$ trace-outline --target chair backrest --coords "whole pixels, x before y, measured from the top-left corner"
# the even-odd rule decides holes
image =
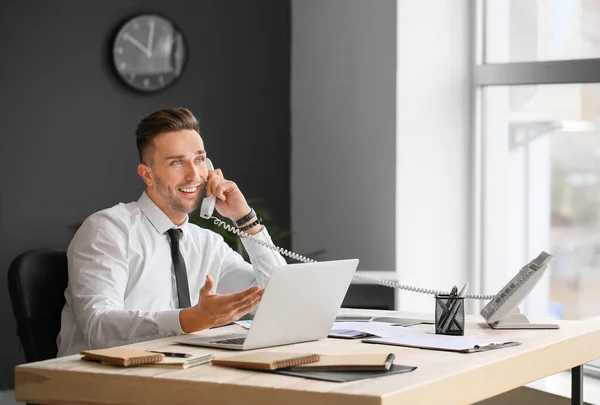
[[[11,262],[8,274],[8,284],[9,292],[17,325],[17,332],[24,350],[26,361],[31,362],[44,360],[57,357],[57,350],[56,339],[60,331],[61,317],[61,312],[65,303],[64,294],[68,281],[68,265],[66,250],[45,250],[31,250],[21,254]]]

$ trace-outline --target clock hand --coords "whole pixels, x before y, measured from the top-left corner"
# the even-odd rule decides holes
[[[128,33],[124,33],[123,38],[124,40],[128,40],[135,46],[139,49],[148,57],[150,57],[150,55],[147,49],[138,41]]]
[[[147,57],[151,57],[152,55],[153,42],[154,30],[155,22],[154,20],[150,20],[148,23],[150,26],[150,30],[148,42],[148,48],[149,56]]]

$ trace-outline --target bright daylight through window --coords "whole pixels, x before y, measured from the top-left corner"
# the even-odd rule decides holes
[[[555,255],[549,271],[525,304],[525,310],[532,318],[550,316],[557,319],[579,319],[600,314],[600,84],[566,84],[566,85],[502,86],[489,87],[484,90],[485,138],[485,193],[496,200],[487,204],[488,214],[494,216],[491,231],[503,236],[495,243],[504,246],[504,267],[510,273],[545,249]],[[497,267],[496,272],[507,271]]]
[[[507,280],[525,263],[545,249],[555,255],[548,272],[520,308],[531,318],[582,319],[600,315],[600,0],[481,0],[482,12],[478,14],[478,60],[475,71],[478,153],[480,180],[479,195],[481,241],[479,245],[482,283],[485,290],[493,290]]]

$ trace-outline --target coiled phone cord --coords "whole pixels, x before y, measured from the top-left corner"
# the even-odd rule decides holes
[[[315,263],[316,260],[311,259],[261,240],[240,230],[213,216],[214,224],[223,228],[228,231],[241,237],[252,241],[260,245],[280,253],[295,260],[306,263]],[[366,281],[370,283],[381,285],[387,287],[420,293],[435,295],[445,295],[450,293],[447,291],[428,289],[405,285],[393,280],[384,280],[373,277],[355,274],[353,279]],[[470,299],[491,300],[495,295],[466,294],[465,298]]]
[[[372,283],[377,284],[388,287],[393,288],[420,293],[435,295],[447,295],[450,293],[447,291],[429,289],[411,286],[402,284],[395,280],[384,280],[373,277],[355,274],[354,279],[366,281]],[[495,296],[493,295],[467,294],[463,297],[469,299],[490,300]]]
[[[306,257],[282,248],[271,244],[246,233],[240,230],[213,216],[211,219],[214,219],[214,225],[220,226],[226,230],[235,234],[241,237],[252,241],[260,245],[268,248],[272,250],[277,251],[283,255],[287,256],[301,262],[308,263],[313,263],[317,261]]]

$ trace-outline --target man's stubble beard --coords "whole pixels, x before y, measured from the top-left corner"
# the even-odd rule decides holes
[[[188,214],[192,212],[198,208],[200,201],[200,197],[202,193],[206,183],[202,183],[198,186],[200,190],[197,197],[193,200],[193,204],[191,206],[181,203],[176,196],[177,196],[177,189],[172,190],[169,186],[165,186],[162,181],[155,177],[156,188],[157,192],[160,196],[166,203],[169,209],[174,211],[183,213]]]

